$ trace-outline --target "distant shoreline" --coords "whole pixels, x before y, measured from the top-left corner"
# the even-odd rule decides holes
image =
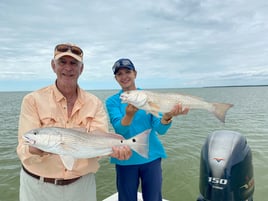
[[[181,87],[175,88],[176,87],[168,88],[144,88],[142,89],[151,90],[156,90],[173,89],[183,89],[200,88],[227,88],[244,87],[268,87],[268,85],[228,85],[224,86],[206,86],[194,87],[190,87],[184,88],[186,87],[179,88]],[[98,91],[113,90],[117,91],[121,89],[118,88],[116,89],[83,89],[86,91]],[[3,92],[21,92],[28,93],[33,91],[20,91],[22,90],[18,91],[14,90],[15,91],[11,90],[13,91],[0,91],[0,93]]]
[[[228,85],[230,86],[226,85],[228,86],[211,86],[201,87],[204,88],[216,88],[231,87],[267,87],[268,85]]]

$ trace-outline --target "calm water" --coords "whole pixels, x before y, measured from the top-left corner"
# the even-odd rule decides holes
[[[175,91],[202,97],[211,102],[226,102],[233,103],[235,106],[228,111],[225,124],[220,123],[213,115],[204,111],[190,111],[188,115],[175,118],[172,127],[166,135],[161,137],[169,157],[163,161],[163,197],[171,201],[195,201],[199,193],[198,187],[199,183],[199,168],[200,152],[203,144],[208,134],[216,130],[224,129],[237,131],[244,135],[247,139],[253,154],[253,158],[255,185],[254,201],[262,201],[266,199],[268,195],[268,108],[268,87],[236,87],[232,88],[209,88],[187,89],[170,89],[169,91],[176,92]],[[0,159],[0,201],[18,201],[19,177],[20,164],[15,151],[17,143],[17,127],[21,101],[26,92],[0,92]],[[97,192],[99,201],[115,192],[115,177],[113,165],[109,164],[108,158],[105,158],[100,161],[101,167],[96,176],[97,180]],[[116,91],[101,91],[90,91],[103,100]],[[157,91],[167,91],[166,89]]]

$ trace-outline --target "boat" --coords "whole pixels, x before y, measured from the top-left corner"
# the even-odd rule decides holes
[[[118,199],[118,193],[117,192],[108,197],[101,201],[118,201],[117,197]],[[143,201],[142,196],[143,195],[139,192],[137,193],[138,199],[138,201]],[[167,201],[169,200],[163,199],[163,201]]]

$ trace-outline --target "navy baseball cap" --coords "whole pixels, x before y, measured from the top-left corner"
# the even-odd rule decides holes
[[[130,70],[134,70],[135,72],[135,68],[134,65],[130,59],[124,58],[120,58],[122,59],[117,60],[114,64],[112,68],[112,69],[115,75],[117,73],[120,68],[126,68]]]

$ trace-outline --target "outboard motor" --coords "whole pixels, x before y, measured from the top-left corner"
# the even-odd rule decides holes
[[[197,199],[197,201],[253,201],[254,186],[254,182],[252,160],[252,155],[250,147],[248,146],[246,138],[237,132],[225,130],[220,130],[212,133],[208,136],[201,150],[200,169],[200,178],[199,185],[200,195]]]

